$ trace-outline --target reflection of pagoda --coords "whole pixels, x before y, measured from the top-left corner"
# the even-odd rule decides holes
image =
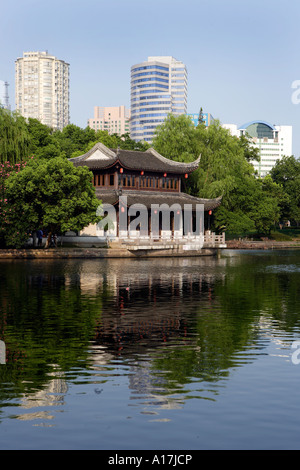
[[[152,268],[147,260],[148,271],[143,270],[144,266],[139,261],[133,263],[131,272],[119,261],[110,261],[105,267],[104,272],[98,272],[98,289],[106,289],[114,294],[104,302],[101,318],[95,332],[95,344],[104,346],[107,353],[118,354],[133,354],[152,348],[158,348],[170,341],[185,341],[188,335],[187,317],[191,316],[192,322],[195,317],[195,299],[200,302],[211,301],[211,292],[217,275],[214,269],[218,261],[214,258],[197,258],[198,274],[193,269],[190,274],[182,269],[184,263],[183,259],[166,260],[162,265],[156,261]],[[202,259],[205,263],[206,269],[201,270]],[[95,273],[86,271],[93,279]],[[211,264],[212,269],[207,268]],[[222,271],[219,276],[223,276]]]
[[[199,167],[200,158],[190,163],[185,163],[173,161],[164,157],[151,148],[144,152],[118,149],[110,149],[98,142],[91,150],[82,156],[69,159],[76,167],[87,166],[93,173],[93,182],[96,189],[96,196],[102,201],[104,213],[108,210],[108,206],[116,209],[105,227],[97,225],[86,228],[80,235],[88,235],[100,238],[109,235],[110,239],[121,241],[123,246],[136,252],[142,249],[153,252],[157,249],[174,250],[178,252],[185,250],[199,250],[203,247],[210,248],[216,248],[224,245],[225,241],[224,235],[217,236],[210,233],[204,236],[204,226],[199,232],[196,228],[198,223],[200,207],[208,230],[211,212],[221,204],[221,198],[207,199],[190,196],[182,191],[182,186],[191,173]],[[188,210],[190,211],[188,217],[183,212]]]

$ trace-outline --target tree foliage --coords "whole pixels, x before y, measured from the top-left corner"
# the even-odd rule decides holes
[[[281,202],[281,208],[282,220],[290,220],[299,224],[300,220],[300,160],[295,158],[294,156],[285,156],[275,164],[270,173],[272,180],[281,186],[285,195]]]
[[[0,109],[0,209],[2,218],[0,224],[1,233],[6,233],[6,243],[23,239],[27,232],[41,225],[57,232],[65,231],[70,228],[79,230],[91,220],[97,201],[91,181],[91,174],[75,170],[67,159],[88,152],[97,142],[101,142],[109,148],[146,151],[149,147],[149,143],[133,141],[127,133],[121,136],[115,134],[109,135],[107,131],[96,131],[88,127],[83,129],[73,124],[68,125],[61,131],[54,131],[34,118],[26,120],[16,113]],[[271,172],[271,176],[260,180],[255,173],[252,162],[259,159],[258,150],[253,147],[247,136],[235,137],[217,121],[206,127],[199,111],[199,122],[196,127],[189,117],[169,115],[162,125],[158,127],[152,145],[158,152],[168,158],[182,162],[192,162],[201,155],[200,167],[189,176],[188,180],[182,180],[182,190],[192,195],[207,198],[222,196],[222,204],[213,214],[212,221],[214,229],[240,233],[269,233],[274,224],[281,220],[291,220],[299,224],[300,218],[300,161],[293,157],[286,157],[277,163]],[[3,221],[7,219],[8,198],[9,193],[10,212],[9,223]],[[22,166],[32,154],[36,157],[28,165]]]
[[[54,130],[43,124],[39,120],[32,118],[28,118],[27,120],[16,112],[11,112],[0,107],[0,163],[8,161],[13,164],[22,161],[32,155],[39,158],[51,159],[55,157],[62,157],[69,158],[80,155],[88,151],[95,143],[100,142],[110,148],[119,148],[131,150],[147,150],[150,146],[145,142],[136,142],[130,138],[128,133],[121,135],[115,134],[111,135],[106,131],[101,130],[97,131],[88,127],[83,129],[73,124],[69,124],[62,130]]]
[[[13,214],[14,208],[8,203],[7,196],[6,188],[7,184],[7,180],[12,174],[17,173],[27,164],[27,161],[19,162],[21,163],[11,164],[8,160],[4,163],[0,164],[0,246],[4,245],[7,234],[10,232],[10,241],[14,247],[14,245],[18,245],[23,243],[24,237],[27,238],[27,233],[22,231],[13,231],[15,232],[10,231],[10,221]]]
[[[231,135],[229,131],[221,126],[220,122],[216,121],[207,128],[201,121],[195,128],[190,118],[183,116],[175,117],[170,115],[158,129],[152,146],[164,156],[179,161],[191,162],[201,155],[199,168],[191,175],[187,181],[183,181],[183,190],[197,197],[212,198],[222,196],[222,205],[214,212],[213,221],[215,229],[224,230],[235,233],[269,233],[274,224],[279,218],[279,207],[280,195],[279,187],[264,182],[256,177],[252,161],[258,159],[257,150],[252,147],[247,137],[240,139]],[[273,195],[277,190],[276,197]]]
[[[28,125],[30,137],[30,151],[36,156],[40,158],[51,158],[59,156],[69,158],[81,155],[86,152],[99,141],[109,148],[118,148],[143,151],[150,147],[146,142],[134,142],[127,133],[121,136],[115,134],[111,135],[106,131],[100,130],[96,131],[88,126],[84,129],[71,123],[61,131],[58,130],[53,132],[52,130],[38,121],[31,119]]]
[[[92,174],[86,166],[77,168],[65,158],[57,157],[50,160],[32,160],[20,172],[11,174],[7,179],[5,185],[5,198],[7,202],[7,215],[5,237],[6,246],[20,246],[28,237],[29,232],[42,228],[50,233],[60,234],[70,230],[81,230],[91,223],[95,223],[98,219],[96,212],[99,202],[95,194],[95,190],[92,184]],[[21,235],[16,242],[15,238],[16,234]]]
[[[28,127],[25,119],[16,112],[11,112],[11,111],[0,107],[0,164],[8,161],[13,164],[18,163],[28,156],[29,150],[30,136]]]

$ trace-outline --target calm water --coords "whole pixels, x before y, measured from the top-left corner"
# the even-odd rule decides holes
[[[0,449],[158,449],[300,449],[300,353],[292,347],[294,341],[300,341],[300,251],[260,252],[224,251],[219,258],[132,260],[44,260],[0,262],[0,338],[6,345],[6,364],[0,364]]]

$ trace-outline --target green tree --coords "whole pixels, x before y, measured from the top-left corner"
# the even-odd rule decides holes
[[[79,231],[91,223],[95,223],[100,218],[96,216],[96,210],[99,205],[92,182],[92,173],[85,167],[75,168],[73,164],[64,158],[59,157],[48,160],[31,160],[20,172],[10,175],[5,184],[5,194],[7,201],[7,222],[5,228],[5,240],[7,246],[21,246],[28,237],[28,232],[42,228],[47,230],[49,234],[54,233],[59,234],[71,230]]]
[[[119,137],[119,145],[121,149],[130,150],[142,151],[146,151],[150,146],[146,141],[139,141],[137,142],[130,138],[130,134],[126,133],[120,136]]]
[[[285,157],[277,161],[270,174],[274,182],[281,186],[286,196],[281,201],[281,215],[283,220],[289,220],[294,221],[298,225],[300,221],[300,160],[295,158],[294,156]]]
[[[53,141],[57,142],[57,144],[62,152],[69,158],[70,158],[73,153],[78,151],[82,153],[87,145],[92,141],[96,141],[96,132],[92,129],[88,127],[83,129],[73,124],[69,124],[61,131],[55,131],[53,135]]]
[[[162,155],[172,160],[184,162],[192,161],[199,156],[201,145],[201,143],[197,137],[197,131],[190,117],[184,115],[176,116],[169,114],[168,116],[161,125],[157,127],[152,144],[153,148]]]
[[[220,122],[216,120],[208,127],[202,124],[195,127],[190,118],[183,116],[169,116],[158,129],[153,144],[154,148],[164,156],[179,161],[189,162],[194,160],[201,154],[200,166],[187,180],[183,180],[182,185],[184,191],[198,197],[211,198],[222,196],[222,204],[214,213],[212,219],[213,228],[238,233],[255,232],[268,233],[278,217],[279,193],[274,193],[274,188],[263,184],[261,180],[256,177],[253,166],[250,161],[256,159],[257,153],[252,147],[249,139],[245,138],[240,139],[231,135],[229,131],[221,126]]]
[[[0,246],[5,245],[5,238],[6,232],[9,222],[9,215],[11,215],[12,208],[8,204],[6,193],[6,185],[8,177],[13,173],[21,171],[28,162],[26,161],[21,162],[13,164],[8,161],[1,164],[0,167]]]
[[[28,120],[28,129],[30,137],[30,153],[37,158],[52,158],[60,156],[66,156],[65,152],[62,149],[62,144],[58,137],[60,131],[53,131],[48,125],[42,124],[39,120],[30,118]]]
[[[201,125],[205,123],[204,117],[203,114],[203,110],[201,106],[199,113],[198,120],[198,125]]]
[[[28,156],[30,138],[26,121],[23,117],[16,112],[12,112],[6,109],[0,107],[0,164],[8,161],[13,164],[18,163]]]

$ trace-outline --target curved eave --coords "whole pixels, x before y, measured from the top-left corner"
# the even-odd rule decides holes
[[[110,149],[99,143],[98,143],[84,155],[68,159],[76,166],[86,166],[91,169],[96,170],[104,170],[112,167],[117,164],[120,164],[125,170],[141,171],[159,173],[165,172],[171,174],[188,174],[196,170],[199,166],[201,155],[194,162],[186,163],[174,161],[162,156],[152,148],[151,148],[144,152],[121,149]],[[95,158],[92,158],[93,154],[98,151],[101,153],[101,157],[96,155]]]
[[[123,168],[129,171],[138,171],[136,172],[144,171],[150,173],[158,173],[160,174],[165,172],[168,174],[178,174],[183,175],[187,173],[189,174],[197,169],[200,161],[200,156],[196,162],[182,166],[171,166],[163,168],[147,167],[142,166],[144,165],[130,165],[121,158],[109,162],[93,160],[80,159],[76,160],[72,159],[68,159],[76,166],[85,166],[92,170],[104,170],[112,168],[118,165]],[[175,163],[180,163],[178,162],[172,162]]]
[[[115,190],[106,190],[96,189],[96,196],[105,204],[117,205],[121,196],[127,198],[127,206],[140,205],[150,209],[152,204],[160,204],[158,205],[166,204],[170,207],[174,204],[179,204],[183,210],[185,205],[192,205],[192,207],[195,211],[197,204],[203,204],[205,211],[213,210],[220,206],[223,197],[214,198],[212,199],[198,198],[182,193],[160,192],[144,191],[124,190],[120,193]]]
[[[174,172],[178,172],[178,170],[183,173],[188,173],[193,171],[198,168],[201,158],[201,153],[199,156],[195,161],[187,163],[175,161],[165,157],[160,154],[152,148],[150,148],[145,152],[151,154],[157,158],[159,160],[166,165],[170,166],[170,172],[174,167]]]

